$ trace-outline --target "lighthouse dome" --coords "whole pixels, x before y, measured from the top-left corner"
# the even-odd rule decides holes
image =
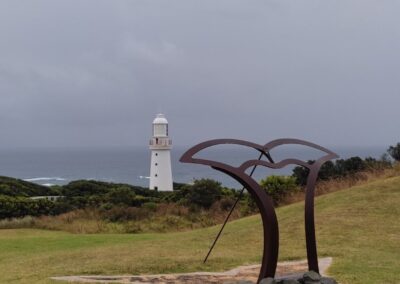
[[[168,122],[164,115],[159,113],[153,121],[153,137],[167,137],[168,135]]]
[[[157,114],[156,118],[153,120],[153,124],[168,124],[168,122],[164,115],[162,114]]]

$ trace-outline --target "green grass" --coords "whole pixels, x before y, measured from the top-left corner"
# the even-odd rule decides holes
[[[225,270],[239,265],[259,263],[262,249],[262,235],[260,217],[254,216],[230,222],[208,263],[203,265],[202,260],[219,227],[215,227],[180,233],[156,234],[96,234],[86,235],[52,231],[22,229],[0,231],[0,283],[53,283],[48,277],[55,276],[89,274],[130,274]],[[316,198],[316,223],[319,257],[332,256],[334,261],[329,273],[343,283],[400,283],[400,177],[382,180]],[[303,202],[278,209],[281,239],[280,260],[300,259],[305,258],[305,248],[303,222]]]

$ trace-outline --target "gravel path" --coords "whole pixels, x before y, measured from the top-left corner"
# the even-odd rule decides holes
[[[210,272],[200,272],[180,274],[141,275],[104,276],[72,276],[52,277],[53,280],[80,283],[135,283],[139,284],[146,283],[155,283],[159,284],[164,283],[191,283],[195,284],[199,283],[223,283],[227,284],[240,283],[255,283],[258,277],[260,265],[252,265],[248,266],[241,266],[225,272],[216,273]],[[282,262],[278,264],[277,273],[277,278],[294,274],[302,274],[308,270],[306,260],[300,261]],[[319,261],[320,272],[322,275],[326,274],[326,270],[332,264],[332,258],[321,258]]]

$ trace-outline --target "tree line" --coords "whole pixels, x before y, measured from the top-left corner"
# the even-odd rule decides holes
[[[8,177],[0,177],[0,219],[22,217],[26,216],[57,215],[78,209],[93,208],[99,209],[113,220],[117,220],[123,217],[124,212],[123,208],[146,208],[150,210],[156,208],[158,204],[167,203],[172,203],[189,208],[193,213],[197,210],[207,210],[217,203],[221,210],[229,210],[239,194],[237,190],[224,187],[219,182],[208,179],[195,180],[193,184],[184,184],[174,183],[174,192],[160,192],[137,186],[122,184],[83,180],[75,181],[63,186],[47,187]],[[318,180],[328,180],[348,177],[364,171],[382,170],[392,167],[392,161],[385,155],[380,159],[354,157],[327,162],[322,167],[319,173]],[[274,203],[278,206],[286,196],[296,192],[300,192],[306,183],[308,170],[303,167],[295,167],[291,176],[270,176],[260,181],[261,185],[273,199]],[[240,204],[244,209],[251,213],[257,208],[249,195],[245,194]],[[400,161],[400,142],[396,146],[389,146],[388,153],[395,161]],[[35,196],[61,196],[55,201],[44,199],[31,199]],[[112,216],[113,212],[118,212],[118,216]]]

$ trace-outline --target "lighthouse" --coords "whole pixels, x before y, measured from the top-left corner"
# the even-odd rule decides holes
[[[150,141],[151,158],[150,175],[150,184],[149,188],[152,190],[165,191],[173,191],[173,185],[171,163],[171,158],[170,151],[172,147],[172,141],[168,135],[168,122],[163,114],[158,114],[154,120],[152,126],[152,138]]]

